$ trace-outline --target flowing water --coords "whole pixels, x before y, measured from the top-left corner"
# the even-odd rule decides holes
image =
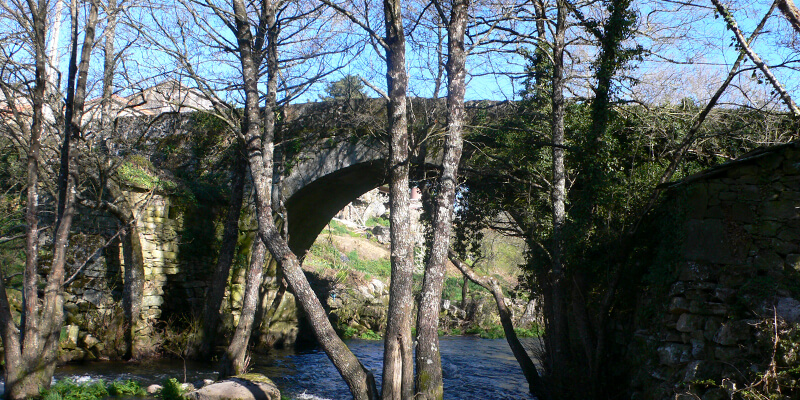
[[[440,343],[443,365],[445,399],[490,399],[494,400],[515,399],[532,399],[525,379],[505,340],[501,339],[492,340],[469,337],[442,337]],[[261,373],[271,378],[279,387],[283,395],[297,399],[330,399],[334,400],[351,398],[347,387],[326,355],[319,349],[303,350],[276,350],[267,355],[254,355],[251,367],[252,372]],[[56,373],[56,379],[70,378],[78,380],[101,379],[108,381],[119,379],[132,379],[140,381],[146,386],[172,377],[189,382],[216,377],[214,365],[176,360],[155,360],[142,363],[101,362],[71,365],[59,368]],[[374,372],[379,385],[382,360],[383,341],[348,340],[347,344],[367,368]],[[538,343],[538,339],[523,339],[523,344],[530,348]]]

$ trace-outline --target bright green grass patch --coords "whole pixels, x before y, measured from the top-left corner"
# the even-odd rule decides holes
[[[387,227],[390,225],[390,221],[388,219],[380,217],[370,217],[365,223],[366,227],[383,226]]]

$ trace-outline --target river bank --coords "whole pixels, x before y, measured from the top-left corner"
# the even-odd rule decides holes
[[[441,337],[441,347],[444,371],[445,399],[531,399],[525,379],[504,339],[484,339],[467,336]],[[346,385],[322,351],[314,347],[300,350],[289,349],[273,350],[268,353],[254,353],[251,365],[251,372],[262,374],[272,379],[281,391],[282,397],[288,399],[347,399],[350,395]],[[81,381],[101,379],[105,381],[124,380],[134,380],[145,386],[159,384],[167,379],[175,378],[182,382],[190,382],[216,378],[216,365],[210,362],[184,361],[177,359],[156,359],[136,363],[114,362],[91,362],[66,365],[58,368],[54,379],[60,380],[68,378]],[[353,339],[346,342],[366,367],[373,371],[380,384],[383,347],[383,341]],[[530,353],[540,344],[539,338],[522,339]]]

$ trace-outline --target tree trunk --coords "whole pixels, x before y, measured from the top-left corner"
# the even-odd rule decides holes
[[[244,0],[232,0],[236,22],[234,32],[237,38],[239,58],[242,66],[243,84],[245,95],[245,119],[242,128],[247,148],[247,154],[256,196],[256,206],[260,215],[258,227],[260,238],[283,270],[290,289],[294,293],[305,313],[319,343],[347,383],[356,400],[374,399],[376,395],[374,379],[336,334],[323,308],[304,275],[298,260],[278,231],[271,217],[272,213],[271,199],[273,158],[274,111],[276,102],[278,68],[277,57],[277,28],[275,24],[276,9],[271,1],[264,1],[263,7],[269,34],[267,57],[268,89],[264,129],[262,133],[258,86],[258,69],[252,49],[252,34]]]
[[[140,237],[132,212],[129,220],[123,222],[129,225],[126,230],[126,234],[123,239],[124,280],[123,297],[123,307],[125,326],[125,333],[124,333],[126,348],[124,357],[129,360],[135,360],[140,358],[139,343],[137,332],[139,328],[144,281],[144,264]]]
[[[387,84],[389,100],[387,105],[388,125],[390,140],[390,209],[391,267],[390,300],[387,316],[387,325],[384,340],[384,356],[382,394],[382,399],[409,399],[413,397],[413,362],[411,346],[411,317],[413,302],[412,291],[413,269],[413,249],[410,236],[409,205],[409,140],[407,128],[406,93],[408,79],[405,62],[405,40],[400,0],[384,0],[386,39]]]
[[[257,238],[253,242],[250,261],[247,273],[245,292],[239,321],[234,334],[221,362],[220,369],[220,379],[245,373],[249,363],[247,359],[247,350],[252,330],[259,299],[259,295],[266,255],[266,248],[262,240]]]
[[[548,389],[540,377],[536,367],[524,347],[519,340],[514,330],[511,313],[506,305],[502,290],[496,280],[478,275],[451,250],[448,254],[449,258],[464,275],[465,279],[469,279],[492,293],[497,305],[501,322],[505,335],[507,341],[528,382],[530,392],[540,400],[549,400],[551,396]]]
[[[198,350],[198,358],[207,359],[211,354],[216,335],[220,317],[221,308],[230,271],[236,252],[239,230],[239,221],[243,202],[247,163],[242,155],[237,150],[236,159],[232,172],[231,191],[231,196],[216,267],[209,283],[209,288],[203,310],[203,330],[201,338],[201,343]]]
[[[448,83],[447,112],[447,135],[444,149],[443,170],[438,182],[439,186],[436,211],[433,220],[434,231],[429,260],[426,267],[418,313],[417,330],[418,345],[416,350],[417,390],[424,399],[443,399],[443,384],[438,335],[438,327],[440,306],[454,210],[455,193],[457,185],[457,172],[463,146],[462,134],[464,117],[465,69],[466,54],[464,48],[464,39],[467,17],[467,1],[453,2],[450,18],[447,25],[448,35],[448,60],[446,66]]]
[[[41,0],[38,5],[32,1],[27,3],[30,9],[31,39],[35,61],[35,82],[32,98],[33,121],[30,132],[27,169],[28,179],[26,219],[26,262],[23,279],[23,311],[20,329],[16,326],[11,315],[4,285],[0,284],[0,320],[3,324],[2,333],[5,350],[5,396],[10,399],[23,399],[37,396],[42,389],[49,387],[54,371],[63,316],[62,286],[64,281],[66,253],[74,210],[75,185],[74,178],[70,173],[72,136],[79,133],[79,123],[83,113],[90,52],[93,45],[95,26],[97,22],[97,4],[92,2],[86,22],[80,65],[76,65],[76,57],[71,58],[69,74],[70,83],[66,106],[69,118],[65,118],[64,137],[58,185],[56,216],[53,238],[53,256],[49,273],[44,288],[44,296],[40,299],[38,293],[38,198],[40,151],[40,140],[44,126],[44,108],[47,83],[47,59],[45,47],[45,32],[47,12],[47,3]],[[73,32],[71,44],[75,55],[78,44],[77,25],[77,3],[72,1],[72,16]]]
[[[566,177],[564,161],[564,123],[565,105],[563,93],[564,87],[564,55],[567,6],[565,0],[557,0],[557,15],[553,48],[552,105],[552,120],[551,124],[553,148],[551,201],[553,226],[551,255],[552,259],[551,270],[547,280],[546,294],[549,299],[548,304],[546,342],[548,353],[548,362],[556,379],[565,378],[568,372],[568,333],[566,305],[566,282],[562,256],[563,246],[563,229],[566,218],[565,208],[566,188]]]

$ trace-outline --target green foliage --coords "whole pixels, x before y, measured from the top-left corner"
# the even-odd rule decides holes
[[[101,380],[84,383],[77,383],[69,378],[58,381],[47,390],[41,392],[43,399],[56,400],[100,400],[112,395],[108,390],[105,383]]]
[[[158,396],[163,400],[186,400],[185,391],[182,387],[180,382],[176,378],[172,378],[165,380],[162,384],[162,388]]]
[[[537,324],[533,324],[532,328],[514,328],[516,334],[519,338],[538,337],[542,337],[544,334],[544,328]]]
[[[167,190],[171,191],[176,189],[177,185],[175,182],[161,178],[137,164],[132,162],[126,161],[121,164],[117,170],[117,173],[119,177],[125,184],[149,190],[154,189]]]
[[[109,384],[107,389],[110,396],[146,396],[146,391],[139,382],[131,380],[126,380],[122,381],[114,381]]]
[[[366,330],[366,331],[362,333],[359,337],[362,339],[367,340],[381,340],[382,338],[381,334],[373,331],[369,329]]]
[[[321,99],[328,101],[335,100],[365,99],[366,95],[364,92],[364,85],[357,75],[347,75],[340,80],[328,83],[325,90],[328,95]]]

